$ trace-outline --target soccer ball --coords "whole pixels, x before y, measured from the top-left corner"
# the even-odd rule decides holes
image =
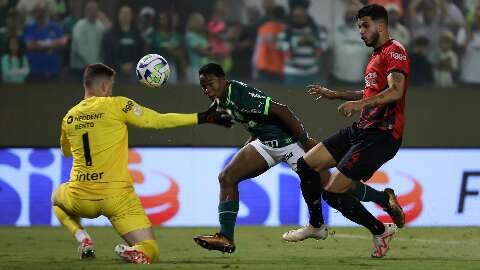
[[[170,68],[168,63],[165,58],[159,55],[155,54],[148,54],[141,58],[137,64],[136,69],[136,74],[140,82],[147,87],[152,88],[157,88],[161,86],[168,80],[170,73]]]

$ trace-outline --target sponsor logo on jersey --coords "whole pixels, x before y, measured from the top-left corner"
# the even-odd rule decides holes
[[[135,106],[133,109],[134,114],[137,116],[141,116],[143,112],[142,111],[141,107],[139,106]]]
[[[396,60],[402,61],[406,61],[407,59],[406,55],[400,53],[394,52],[390,52],[390,57]]]
[[[293,157],[293,152],[288,152],[290,153],[286,153],[283,157],[282,160],[286,162],[287,161],[291,158]]]
[[[128,113],[131,109],[132,111],[132,109],[134,105],[133,101],[129,100],[126,105],[122,110],[124,113]]]
[[[265,98],[265,96],[258,93],[250,92],[247,93],[253,98]]]
[[[74,120],[77,121],[94,120],[102,118],[102,115],[103,117],[104,113],[94,113],[92,114],[82,114],[78,116],[75,117]]]
[[[249,128],[253,128],[258,124],[254,121],[252,120],[248,122],[248,126]]]
[[[376,72],[370,72],[372,73],[368,73],[365,77],[365,86],[368,87],[377,83],[376,79],[378,76]]]
[[[85,122],[83,123],[75,124],[75,129],[77,130],[87,128],[93,127],[95,126],[94,122]]]
[[[67,119],[67,123],[70,124],[73,122],[73,116],[70,115]]]
[[[99,180],[103,178],[104,172],[102,172],[96,173],[98,172],[90,173],[81,173],[79,172],[76,177],[73,181],[81,181],[79,182],[88,181],[92,181]]]

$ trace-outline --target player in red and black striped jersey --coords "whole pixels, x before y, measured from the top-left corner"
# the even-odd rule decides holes
[[[369,179],[378,168],[395,156],[401,144],[404,124],[404,118],[405,96],[409,74],[409,61],[407,53],[403,46],[396,40],[390,39],[388,31],[388,16],[385,8],[375,4],[365,6],[358,11],[357,18],[358,28],[362,39],[368,47],[374,48],[365,72],[365,88],[360,91],[333,91],[318,85],[308,85],[308,94],[317,95],[321,98],[348,100],[338,107],[338,111],[349,118],[356,113],[361,112],[360,120],[349,127],[345,128],[322,142],[308,152],[298,162],[299,175],[305,178],[332,167],[337,167],[337,171],[333,173],[329,180],[322,183],[325,190],[324,199],[333,207],[339,210],[345,216],[355,222],[368,228],[374,236],[374,248],[371,257],[383,257],[389,248],[389,242],[398,227],[403,227],[405,222],[403,211],[397,200],[393,190],[388,188],[383,191],[378,191],[361,182]],[[383,224],[367,211],[359,201],[372,201],[383,207],[385,211],[389,213],[395,224]]]

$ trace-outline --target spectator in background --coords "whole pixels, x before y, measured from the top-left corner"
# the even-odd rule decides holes
[[[255,30],[256,30],[266,22],[274,20],[276,17],[275,13],[275,9],[277,5],[275,0],[262,0],[262,4],[263,12],[262,16],[256,21],[255,20],[254,26]]]
[[[459,8],[455,4],[448,0],[412,0],[409,6],[409,17],[412,36],[416,38],[421,36],[428,37],[430,46],[428,49],[429,53],[429,58],[432,62],[435,50],[439,45],[439,39],[442,32],[449,30],[454,32],[452,33],[457,33],[458,28],[465,24],[465,19]]]
[[[71,40],[71,37],[75,24],[81,19],[82,15],[82,9],[84,2],[83,0],[70,0],[69,3],[69,12],[67,16],[63,19],[61,25],[62,23],[63,30],[65,35]]]
[[[458,58],[456,53],[454,50],[455,39],[454,35],[450,31],[446,31],[440,36],[439,47],[436,51],[433,64],[434,68],[434,78],[435,84],[441,87],[450,87],[454,85],[453,77],[458,68]]]
[[[433,57],[435,50],[438,46],[439,37],[441,32],[448,30],[441,24],[440,11],[436,4],[434,0],[412,0],[409,6],[409,16],[411,33],[413,38],[416,39],[420,37],[424,37],[428,39],[429,46],[427,49],[427,55],[430,61],[433,61]]]
[[[480,84],[480,39],[480,6],[479,4],[475,10],[475,15],[473,21],[465,27],[460,30],[457,36],[457,43],[464,53],[462,59],[460,77],[461,82],[465,84]]]
[[[68,5],[67,0],[55,0],[53,14],[55,15],[54,20],[57,21],[61,21],[67,17],[69,12],[68,8],[67,7]]]
[[[7,13],[7,15],[5,19],[6,25],[4,28],[0,29],[0,47],[2,50],[8,47],[8,40],[12,37],[21,37],[23,32],[23,19],[21,15],[17,10],[12,8]],[[0,51],[0,54],[7,53],[6,51]]]
[[[368,4],[378,4],[383,6],[388,10],[387,8],[393,6],[397,12],[398,12],[400,17],[404,16],[403,3],[405,1],[399,0],[368,0]],[[390,13],[388,18],[390,24]]]
[[[138,27],[142,37],[147,44],[148,44],[148,40],[149,38],[155,30],[155,17],[156,13],[155,9],[149,6],[146,6],[141,9],[139,13],[138,22]]]
[[[115,23],[113,28],[105,33],[102,42],[101,48],[103,61],[108,65],[113,67],[119,74],[117,77],[120,81],[127,82],[136,82],[137,78],[135,72],[135,66],[139,59],[143,56],[145,47],[143,40],[133,21],[133,15],[132,8],[127,5],[122,5],[118,10],[116,23]]]
[[[344,24],[337,27],[334,32],[330,40],[330,47],[332,51],[332,56],[333,64],[332,73],[334,84],[346,85],[359,84],[364,81],[364,71],[371,53],[371,49],[367,48],[361,39],[356,26],[356,14],[358,9],[361,8],[355,1],[349,1],[347,4],[344,16]]]
[[[390,4],[385,7],[388,12],[389,28],[389,32],[392,38],[396,39],[406,47],[409,47],[410,43],[410,33],[409,31],[400,21],[401,18],[400,11],[397,5]]]
[[[321,54],[326,50],[326,31],[322,31],[309,19],[308,10],[308,4],[303,3],[293,4],[291,11],[291,17],[284,31],[280,34],[278,44],[279,48],[286,54],[286,61],[284,69],[284,84],[289,85],[304,85],[312,83],[325,83],[320,76],[319,62]]]
[[[4,31],[4,29],[6,25],[6,19],[10,10],[15,8],[16,4],[17,1],[9,0],[0,0],[0,31]]]
[[[35,10],[36,6],[41,5],[48,9],[49,11],[49,15],[54,17],[55,16],[54,12],[56,11],[56,5],[55,0],[19,0],[17,3],[16,9],[20,12],[21,12],[24,17],[26,21],[26,24],[29,25],[33,23],[35,19]]]
[[[230,54],[232,59],[232,66],[229,76],[237,79],[243,81],[247,80],[251,78],[251,61],[253,53],[254,40],[254,33],[244,25],[240,23],[235,23],[228,27],[227,34],[227,39],[229,43],[230,50]]]
[[[429,40],[425,37],[419,37],[414,39],[412,43],[412,48],[410,52],[410,65],[411,69],[410,78],[410,84],[413,86],[427,86],[433,82],[433,72],[432,65],[429,60],[427,55],[427,51],[429,47]]]
[[[72,35],[73,29],[76,23],[81,19],[82,15],[82,10],[84,2],[83,0],[70,0],[68,3],[68,10],[69,10],[68,14],[61,22],[62,27],[64,34],[68,40],[68,42],[65,48],[62,53],[62,60],[61,62],[63,66],[68,67],[70,66],[70,57],[71,51]]]
[[[451,31],[454,33],[457,33],[459,29],[465,25],[465,17],[463,13],[459,7],[451,0],[437,0],[437,4],[439,7],[442,20],[441,23]]]
[[[86,66],[102,61],[100,52],[102,39],[105,31],[111,27],[111,23],[103,14],[99,9],[98,3],[95,1],[88,1],[85,7],[85,17],[78,21],[73,30],[70,58],[70,66],[74,73],[81,76]]]
[[[283,81],[284,61],[284,56],[281,50],[277,48],[277,44],[278,36],[284,31],[285,27],[284,18],[285,20],[285,12],[282,6],[277,6],[274,11],[272,19],[268,20],[259,27],[257,33],[256,43],[254,51],[253,61],[255,68],[255,78],[264,83],[277,83]]]
[[[27,58],[28,58],[31,70],[31,79],[39,82],[44,81],[47,79],[58,77],[60,70],[60,52],[66,45],[68,41],[64,34],[60,25],[50,20],[50,10],[47,4],[41,2],[35,6],[34,13],[34,22],[25,28],[23,38],[26,43],[27,51]]]
[[[167,60],[171,69],[171,73],[168,82],[174,84],[178,81],[179,77],[183,77],[186,67],[186,58],[181,43],[181,37],[175,30],[173,18],[173,13],[165,10],[163,10],[158,13],[156,21],[156,30],[149,35],[148,41],[150,44],[151,52],[164,56]]]
[[[475,19],[476,8],[479,4],[480,6],[480,0],[463,0],[463,7],[466,12],[466,17],[465,15],[466,23],[471,25]]]
[[[212,53],[211,60],[220,64],[224,69],[224,71],[228,73],[231,69],[232,63],[229,49],[228,44],[226,38],[226,27],[227,27],[224,16],[225,12],[225,6],[223,0],[218,0],[215,4],[214,10],[210,20],[209,20],[207,24],[208,34],[207,33],[209,47]]]
[[[185,43],[189,60],[189,67],[187,73],[187,81],[192,84],[198,84],[198,69],[205,64],[209,62],[209,58],[213,55],[209,47],[208,41],[206,33],[207,27],[204,17],[199,13],[191,13],[187,21],[185,37]]]
[[[18,37],[11,36],[8,40],[8,45],[6,49],[7,53],[1,56],[1,62],[2,78],[4,83],[8,83],[17,84],[24,83],[25,79],[28,75],[30,71],[28,60],[25,54],[25,45],[22,40]]]

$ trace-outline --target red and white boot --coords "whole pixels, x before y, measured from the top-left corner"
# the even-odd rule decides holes
[[[379,235],[374,235],[373,238],[373,244],[374,244],[371,256],[373,257],[371,258],[382,258],[385,256],[389,249],[389,244],[395,234],[398,230],[398,228],[395,224],[391,223],[385,223],[385,231],[383,234]]]
[[[143,251],[137,250],[134,248],[126,245],[120,244],[118,244],[114,249],[116,254],[127,262],[129,263],[140,264],[151,264],[151,260]]]
[[[81,259],[95,259],[95,251],[94,249],[92,240],[89,238],[85,237],[80,244],[78,249],[80,256]]]

